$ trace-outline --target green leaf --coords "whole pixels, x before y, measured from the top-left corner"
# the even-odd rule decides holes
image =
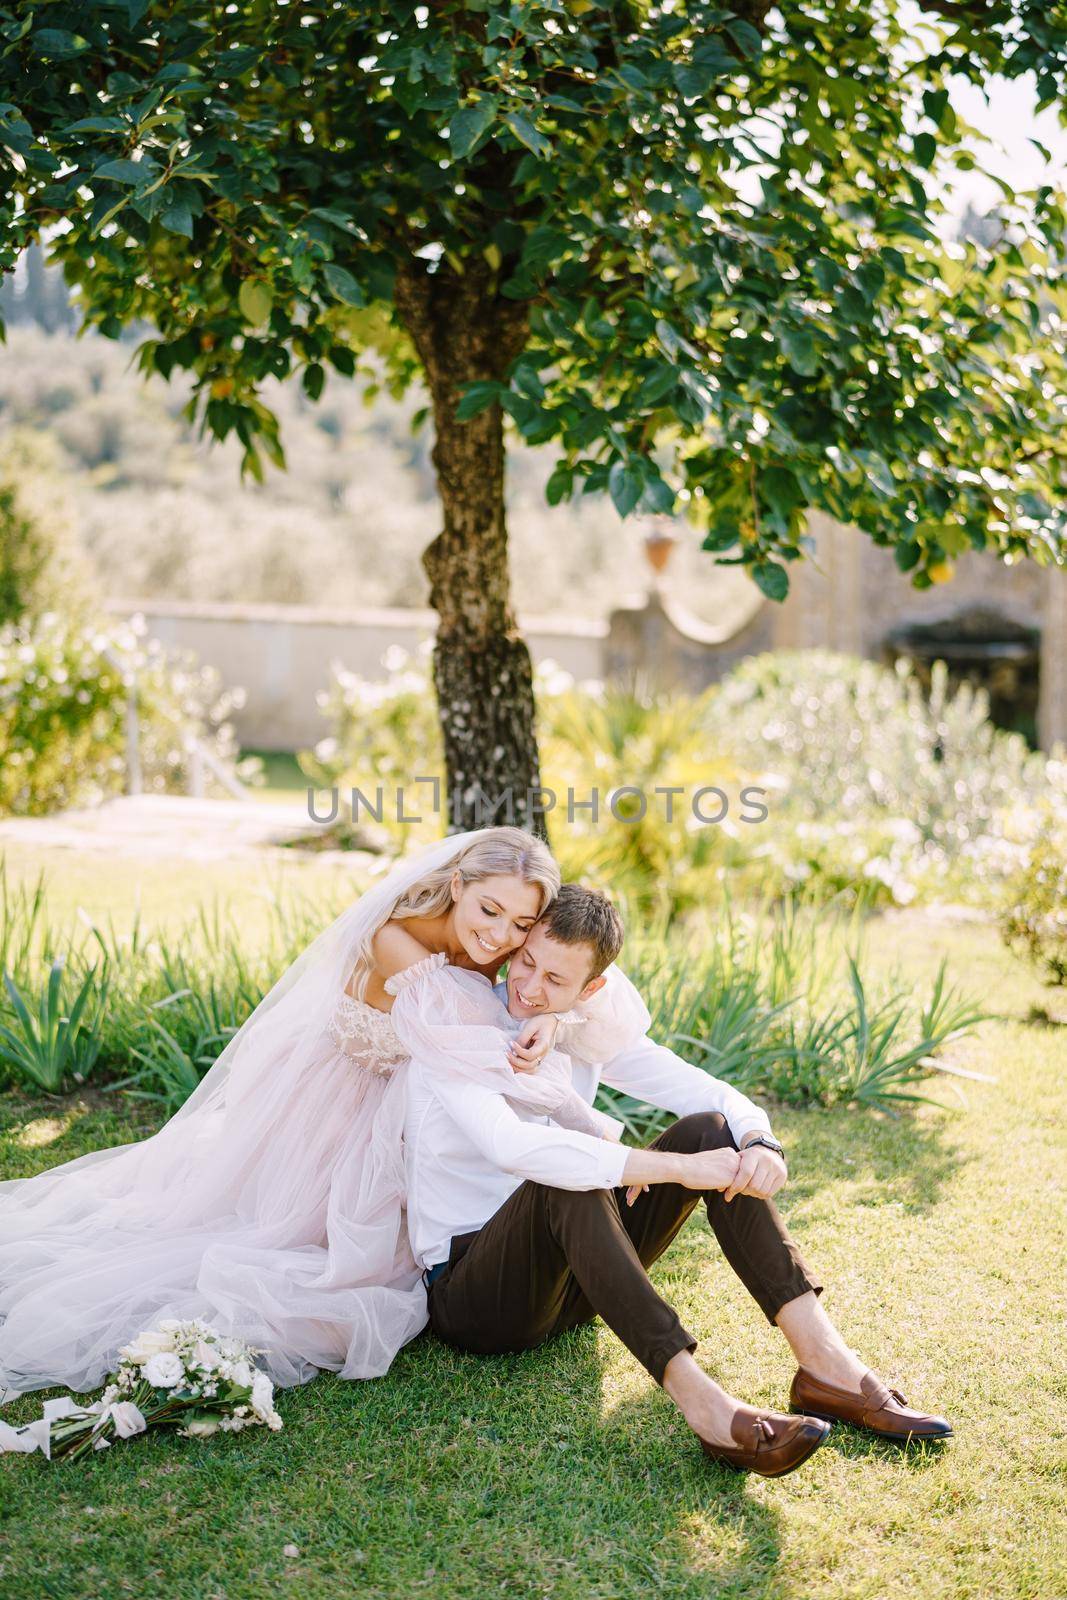
[[[799,374],[810,375],[815,372],[817,364],[813,336],[805,329],[795,329],[786,327],[778,330],[778,343],[788,361]]]
[[[89,49],[89,41],[84,37],[62,29],[45,28],[34,31],[30,41],[35,52],[54,60],[68,59]]]
[[[750,569],[754,581],[765,596],[775,602],[782,602],[789,592],[789,576],[786,568],[778,563],[764,560],[754,563]]]
[[[641,496],[643,484],[640,477],[635,470],[624,461],[618,460],[613,463],[609,473],[608,485],[611,498],[619,516],[625,518],[636,506]]]
[[[311,210],[310,215],[326,221],[333,226],[350,234],[359,232],[357,226],[351,217],[334,209],[322,207],[316,207]]]
[[[366,301],[362,288],[350,272],[335,263],[327,263],[323,269],[326,282],[334,296],[344,303],[357,307],[365,307]]]
[[[536,156],[543,158],[553,153],[551,144],[530,121],[519,113],[507,113],[503,119],[506,125],[517,139]]]
[[[545,397],[545,389],[538,373],[532,366],[522,364],[515,369],[511,376],[511,382],[518,391],[536,401],[542,401]]]
[[[323,367],[317,363],[311,363],[305,370],[302,376],[302,385],[305,391],[312,400],[318,400],[323,390],[325,379],[325,373]]]
[[[121,117],[91,116],[70,124],[62,130],[64,136],[75,133],[84,132],[107,132],[114,131],[125,132],[129,126]]]
[[[545,492],[547,502],[553,506],[570,497],[573,483],[573,470],[567,463],[561,463],[555,467],[547,482]]]
[[[155,168],[124,158],[110,160],[95,168],[92,175],[95,178],[107,178],[129,186],[139,184]]]
[[[650,513],[668,515],[675,510],[675,494],[667,482],[659,475],[649,479],[644,488],[640,503],[641,509]]]
[[[923,168],[930,168],[937,154],[937,142],[933,135],[927,132],[921,132],[915,138],[913,146],[916,159]]]
[[[633,402],[635,409],[641,409],[647,406],[654,406],[674,390],[679,382],[679,370],[673,366],[661,365],[644,379],[634,396]]]
[[[169,231],[191,239],[193,232],[193,220],[192,213],[188,205],[182,202],[171,206],[162,212],[159,219],[162,226]]]
[[[830,257],[821,256],[814,263],[811,270],[817,284],[824,292],[828,292],[834,288],[842,277],[842,271]]]
[[[498,112],[498,100],[494,97],[485,97],[474,104],[459,108],[449,120],[449,141],[452,155],[458,159],[468,157],[479,144],[495,120]]]
[[[269,286],[261,280],[245,279],[240,286],[238,300],[241,313],[249,324],[254,327],[262,326],[268,321],[273,305],[273,297]]]
[[[884,457],[877,451],[866,449],[856,449],[853,454],[863,466],[869,478],[884,495],[892,495],[897,492],[898,486]]]
[[[935,91],[926,91],[923,96],[923,104],[926,114],[936,126],[941,127],[949,106],[949,94],[947,90],[942,89]]]
[[[481,412],[500,397],[502,386],[498,382],[481,381],[471,384],[457,404],[455,415],[457,421],[468,420]]]
[[[760,57],[763,47],[761,36],[750,23],[739,19],[726,23],[726,30],[746,58],[754,60]]]
[[[806,497],[792,471],[782,466],[769,466],[758,474],[758,483],[764,499],[777,511],[786,517],[795,509],[803,504]]]

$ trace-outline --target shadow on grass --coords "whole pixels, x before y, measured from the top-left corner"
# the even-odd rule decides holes
[[[775,1123],[786,1146],[790,1177],[783,1195],[797,1202],[810,1201],[830,1184],[845,1183],[851,1185],[851,1204],[902,1206],[905,1212],[924,1214],[940,1202],[945,1187],[968,1162],[955,1140],[951,1109],[925,1121],[909,1111],[894,1119],[875,1111],[809,1109],[782,1115]]]
[[[388,1416],[391,1440],[370,1444],[367,1457],[378,1504],[390,1506],[390,1545],[422,1543],[442,1592],[465,1594],[464,1575],[471,1561],[480,1561],[483,1578],[514,1592],[553,1592],[568,1579],[584,1594],[638,1594],[650,1584],[673,1596],[707,1596],[710,1577],[717,1596],[762,1592],[753,1579],[773,1569],[779,1554],[778,1512],[748,1494],[748,1477],[708,1462],[681,1417],[652,1383],[605,1416],[596,1332],[591,1326],[560,1336],[535,1352],[493,1357],[464,1356],[426,1335],[402,1353],[385,1386],[345,1386],[361,1418],[364,1448],[374,1433],[372,1415]],[[383,1578],[368,1552],[360,1577],[370,1584]]]

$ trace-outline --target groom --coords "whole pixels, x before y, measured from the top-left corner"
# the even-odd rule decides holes
[[[843,1340],[817,1299],[824,1286],[806,1265],[772,1199],[787,1177],[785,1159],[764,1112],[743,1094],[650,1041],[647,1010],[620,1040],[615,1014],[633,1014],[632,989],[612,965],[624,943],[621,920],[605,897],[578,885],[564,885],[508,966],[506,1006],[515,1022],[581,1005],[588,1022],[562,1021],[557,1048],[571,1054],[573,1087],[591,1104],[600,1081],[679,1117],[648,1149],[629,1148],[516,1111],[494,1091],[411,1060],[405,1128],[409,1235],[428,1284],[430,1325],[442,1340],[463,1350],[490,1353],[532,1348],[560,1331],[602,1316],[676,1403],[710,1458],[774,1477],[798,1467],[825,1439],[831,1419],[853,1423],[887,1439],[943,1438],[953,1431],[946,1420],[911,1409],[864,1364]],[[787,1414],[758,1410],[730,1397],[694,1360],[696,1341],[651,1284],[647,1272],[702,1200],[721,1249],[772,1325],[781,1329],[798,1360]],[[598,1045],[611,1059],[596,1061]]]

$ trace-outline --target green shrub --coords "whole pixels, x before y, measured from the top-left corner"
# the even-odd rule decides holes
[[[1067,985],[1067,827],[1062,820],[1049,820],[1032,850],[1027,864],[1010,886],[1001,920],[1001,929],[1006,945],[1030,959],[1050,985]]]
[[[299,766],[314,787],[339,790],[339,821],[325,830],[326,842],[336,848],[361,848],[369,839],[401,850],[440,836],[440,819],[430,812],[428,787],[413,783],[415,777],[437,777],[444,805],[444,758],[427,645],[413,655],[398,646],[391,647],[383,660],[390,676],[383,682],[366,681],[334,661],[329,687],[317,697],[331,732],[312,749],[298,753]],[[427,822],[420,828],[397,822],[399,790],[403,816],[426,815]],[[368,805],[351,801],[352,790],[360,790]],[[384,792],[378,805],[378,787]]]
[[[765,830],[768,865],[778,864],[786,876],[810,877],[827,868],[830,889],[843,883],[842,868],[852,856],[857,886],[882,881],[889,896],[901,903],[919,894],[946,893],[981,898],[987,881],[1002,882],[1023,864],[1034,825],[1034,803],[1057,787],[1052,764],[1039,752],[1030,751],[1021,735],[1001,731],[988,722],[988,696],[966,684],[951,693],[944,664],[935,662],[929,698],[905,662],[893,668],[825,651],[774,652],[744,661],[723,681],[713,704],[713,723],[724,746],[757,762],[778,786],[772,826]]]
[[[929,697],[904,663],[895,669],[826,651],[774,652],[748,659],[702,696],[576,683],[544,663],[535,676],[542,780],[559,798],[547,828],[566,877],[585,877],[624,897],[641,917],[718,903],[723,895],[836,900],[871,906],[945,896],[983,902],[1026,862],[1042,805],[1059,795],[1067,808],[1067,770],[989,723],[986,696],[966,686],[950,693],[944,666],[936,663]],[[323,701],[332,734],[300,762],[311,781],[347,792],[354,784],[372,798],[379,783],[385,790],[384,844],[401,849],[436,835],[432,816],[421,830],[395,823],[395,787],[403,788],[407,814],[425,813],[426,792],[408,781],[416,774],[443,776],[440,739],[425,651],[413,658],[400,651],[386,683],[368,683],[338,667]],[[689,800],[699,787],[722,788],[733,808],[718,825],[694,820]],[[769,817],[756,825],[740,820],[743,788],[764,788]],[[582,803],[596,788],[600,797],[600,817],[576,807],[572,821],[565,820],[568,789]],[[332,845],[365,844],[346,817],[325,835]],[[612,815],[611,795],[632,785],[647,797],[643,816],[637,797],[620,798]],[[683,788],[670,820],[661,789]]]
[[[704,786],[716,786],[725,793],[735,812],[729,827],[736,838],[742,770],[732,758],[709,757],[708,713],[714,690],[698,696],[661,693],[641,684],[630,688],[571,685],[565,674],[544,669],[537,678],[542,780],[557,798],[556,810],[547,817],[550,840],[565,878],[585,878],[628,900],[634,914],[643,917],[670,910],[680,912],[718,898],[730,835],[721,826],[694,820],[691,798]],[[582,808],[597,791],[599,815]],[[572,820],[567,820],[567,797],[572,790],[576,803]],[[663,792],[672,789],[683,791],[669,800]]]
[[[652,1035],[677,1053],[749,1094],[766,1095],[794,1105],[857,1105],[886,1110],[924,1098],[919,1087],[937,1071],[958,1071],[936,1059],[939,1048],[972,1030],[984,1017],[979,1007],[946,985],[944,965],[934,977],[926,998],[914,995],[914,985],[891,976],[874,993],[866,976],[860,912],[786,904],[737,911],[728,904],[712,918],[700,918],[672,933],[660,927],[629,936],[621,963],[650,1006]],[[670,1123],[671,1116],[603,1089],[602,1103],[644,1138]]]
[[[198,667],[190,657],[166,657],[158,644],[130,625],[93,626],[47,613],[38,619],[0,629],[0,814],[37,815],[76,805],[93,803],[124,789],[128,680],[136,683],[143,785],[150,792],[182,791],[188,783],[186,738],[196,736],[230,769],[250,774],[250,767],[238,768],[233,728],[226,720],[238,697],[222,691],[215,669]]]
[[[70,512],[61,486],[61,459],[54,440],[25,428],[15,428],[0,441],[0,626],[38,617],[49,610],[60,610],[69,615],[84,614],[95,598],[95,585],[87,562],[74,537]]]

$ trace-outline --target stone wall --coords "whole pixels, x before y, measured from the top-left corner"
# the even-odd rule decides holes
[[[1010,622],[1041,629],[1037,731],[1044,749],[1067,741],[1067,569],[1042,569],[1027,561],[1011,567],[975,552],[959,558],[952,582],[919,592],[896,567],[891,551],[880,549],[860,532],[815,513],[810,520],[816,543],[814,558],[792,565],[790,594],[782,606],[763,601],[753,587],[752,609],[742,621],[719,629],[692,616],[672,593],[670,574],[653,578],[645,602],[614,611],[607,622],[529,616],[519,619],[536,662],[553,660],[576,678],[628,680],[635,675],[696,691],[721,678],[743,656],[777,648],[825,648],[882,660],[888,636],[900,626],[938,622],[977,605],[997,612]],[[240,742],[255,749],[290,750],[312,746],[327,731],[315,695],[327,686],[332,661],[374,681],[388,676],[382,660],[392,645],[411,651],[432,635],[436,619],[430,610],[335,611],[307,607],[114,601],[109,606],[117,614],[143,613],[151,633],[167,647],[188,648],[219,670],[225,685],[245,688],[248,702],[235,721]]]
[[[431,610],[372,609],[348,611],[277,605],[114,600],[107,602],[111,613],[125,617],[143,614],[150,634],[169,649],[193,649],[201,661],[217,668],[226,687],[243,687],[247,697],[244,708],[233,717],[238,737],[244,747],[284,752],[312,746],[328,732],[315,696],[327,686],[333,661],[369,680],[380,681],[389,676],[382,660],[394,645],[411,652],[434,633],[435,617]],[[520,621],[535,661],[553,660],[579,680],[602,677],[603,624],[527,616]]]

